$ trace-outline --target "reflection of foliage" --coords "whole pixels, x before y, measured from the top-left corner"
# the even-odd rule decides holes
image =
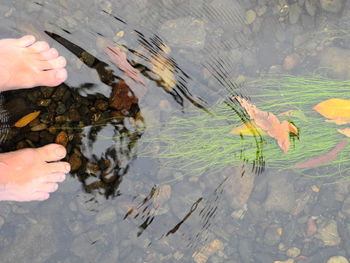
[[[350,81],[342,81],[324,78],[319,76],[307,77],[288,76],[275,76],[250,82],[249,85],[252,89],[251,101],[262,110],[277,113],[289,111],[287,115],[283,118],[293,122],[300,130],[300,140],[292,140],[292,146],[288,154],[283,154],[273,139],[268,137],[251,137],[228,134],[231,129],[242,124],[241,115],[233,112],[235,108],[230,104],[220,103],[209,109],[213,113],[212,117],[206,113],[195,110],[186,117],[175,117],[169,120],[168,124],[163,129],[157,139],[152,139],[145,152],[149,156],[154,156],[165,160],[165,164],[197,175],[212,169],[218,169],[241,161],[250,163],[263,157],[266,162],[266,166],[282,169],[289,168],[295,164],[328,152],[335,147],[340,140],[345,140],[344,136],[337,132],[334,124],[325,122],[323,117],[311,108],[322,101],[332,97],[347,98],[350,87]],[[321,172],[320,176],[339,175],[339,169],[350,169],[345,166],[348,161],[344,156],[349,156],[350,148],[348,145],[329,166],[334,168],[327,170],[326,175]],[[154,143],[158,143],[159,150],[150,151]],[[255,162],[254,165],[263,165],[265,162]],[[257,152],[257,146],[261,152]]]

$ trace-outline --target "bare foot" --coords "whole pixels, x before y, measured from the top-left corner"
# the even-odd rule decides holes
[[[25,88],[29,88],[37,86],[57,86],[67,79],[67,72],[65,68],[66,62],[65,57],[59,56],[56,49],[50,47],[48,43],[43,41],[36,41],[34,36],[28,35],[18,39],[4,39],[0,40],[0,91]]]
[[[7,153],[0,154],[0,200],[26,201],[37,200],[44,200],[48,198],[50,193],[56,191],[58,186],[57,183],[62,182],[65,178],[65,173],[69,173],[70,165],[66,162],[58,162],[66,155],[66,151],[63,146],[55,144],[51,144],[40,148],[34,149],[25,149]],[[61,56],[59,56],[57,50],[50,47],[47,42],[39,41],[35,41],[34,36],[25,36],[18,39],[6,39],[0,40],[0,91],[10,90],[24,88],[30,88],[41,85],[48,86],[56,86],[66,80],[67,76],[67,72],[65,68],[66,60]]]
[[[58,182],[62,182],[65,178],[65,174],[70,171],[70,165],[66,162],[58,162],[66,155],[66,151],[63,146],[55,144],[51,144],[35,149],[24,149],[12,152],[4,153],[0,154],[0,200],[26,201],[39,200],[44,200],[49,198],[50,193],[56,191],[58,187]]]

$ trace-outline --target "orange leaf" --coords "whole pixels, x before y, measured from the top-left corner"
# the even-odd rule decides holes
[[[338,125],[348,124],[350,121],[345,119],[332,119],[328,120],[324,120],[327,122],[334,123]]]
[[[329,119],[331,119],[330,121],[335,123],[338,124],[343,124],[350,123],[350,100],[346,100],[335,98],[331,98],[333,99],[326,100],[318,104],[314,107],[312,108],[315,110],[323,116]]]
[[[40,113],[40,111],[36,111],[26,115],[20,119],[15,123],[15,127],[19,127],[20,128],[25,126],[30,123],[30,122],[38,117]]]
[[[281,116],[292,117],[293,115],[293,110],[289,110],[278,114],[277,116]]]
[[[259,110],[245,99],[237,96],[235,98],[247,112],[249,116],[255,123],[258,127],[267,132],[268,135],[276,139],[278,144],[282,150],[286,153],[290,146],[289,136],[289,132],[297,132],[296,127],[289,122],[285,120],[281,122],[278,120],[277,116],[272,113]]]
[[[350,128],[345,128],[347,129],[337,129],[337,131],[345,135],[345,136],[350,137]]]
[[[329,152],[325,154],[312,158],[305,162],[301,163],[299,163],[293,166],[295,168],[302,168],[317,167],[329,162],[330,162],[336,159],[338,152],[340,152],[348,143],[348,141],[340,141],[336,146],[336,147]]]
[[[266,134],[263,130],[256,126],[256,125],[254,122],[250,121],[251,122],[247,122],[237,127],[236,127],[229,132],[229,134],[240,135],[251,136],[262,135],[266,135]]]
[[[114,63],[118,66],[120,70],[122,70],[125,74],[136,82],[143,84],[144,84],[142,79],[139,73],[127,60],[126,53],[121,50],[118,46],[115,46],[111,47],[107,47],[105,51],[113,63]]]

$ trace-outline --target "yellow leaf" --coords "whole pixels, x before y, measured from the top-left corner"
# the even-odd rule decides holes
[[[285,120],[280,122],[276,115],[270,112],[267,112],[257,109],[255,105],[252,104],[245,99],[238,96],[233,97],[237,100],[246,111],[251,119],[255,122],[256,126],[267,132],[267,134],[273,138],[275,138],[278,144],[283,151],[287,153],[290,146],[289,133],[294,131],[295,132],[294,128],[297,130],[293,125],[292,127],[290,122]]]
[[[331,119],[329,120],[324,120],[327,122],[334,123],[338,125],[349,124],[350,122],[350,120],[342,119]]]
[[[335,98],[331,98],[333,99],[326,100],[318,104],[314,107],[312,108],[315,110],[323,116],[329,119],[335,120],[332,122],[344,124],[345,123],[350,123],[350,100],[346,100]]]
[[[243,124],[237,127],[236,127],[229,132],[229,134],[240,135],[251,136],[262,135],[266,135],[266,132],[261,129],[262,128],[257,127],[255,123],[253,122],[247,122]]]
[[[175,70],[173,61],[171,59],[167,58],[167,54],[168,54],[170,50],[167,46],[163,45],[162,44],[161,49],[162,52],[154,54],[150,59],[150,62],[152,66],[152,72],[159,77],[162,86],[166,91],[170,92],[176,85],[176,80],[174,74]]]
[[[348,137],[350,137],[350,128],[346,128],[344,129],[337,129],[338,132],[343,134]]]
[[[27,115],[26,115],[20,119],[15,123],[15,127],[19,127],[20,128],[25,126],[38,117],[40,113],[40,111],[35,111],[37,112],[33,112]]]

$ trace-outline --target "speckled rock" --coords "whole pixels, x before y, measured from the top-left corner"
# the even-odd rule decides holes
[[[302,15],[302,10],[298,4],[299,3],[295,3],[291,5],[290,4],[289,17],[289,22],[292,24],[296,24],[299,20],[301,13]]]
[[[344,215],[348,218],[350,218],[350,196],[348,196],[344,201],[342,206],[342,210],[341,210]]]
[[[273,178],[270,178],[270,181],[268,183],[268,195],[264,205],[267,211],[290,212],[294,208],[295,204],[295,197],[294,188],[293,184],[289,182],[287,176],[279,174]]]
[[[350,50],[336,47],[331,47],[324,49],[321,55],[320,56],[320,66],[325,68],[328,69],[330,74],[334,77],[340,78],[343,79],[350,79]]]
[[[235,209],[239,209],[243,207],[247,202],[251,194],[254,184],[254,175],[247,171],[244,172],[241,168],[235,168],[230,171],[231,176],[225,183],[224,193],[225,193],[231,205]]]
[[[310,16],[315,16],[317,9],[317,0],[306,0],[305,3],[305,8],[307,12]]]
[[[115,221],[116,217],[116,212],[114,208],[112,207],[107,207],[107,208],[103,210],[96,215],[95,221],[97,225],[102,225],[111,224]]]
[[[344,1],[342,0],[320,0],[320,4],[322,9],[328,12],[337,13],[341,11],[343,7]]]
[[[186,48],[193,48],[200,49],[204,47],[206,33],[205,30],[205,24],[203,20],[197,18],[189,17],[184,17],[180,18],[166,21],[160,28],[160,33],[172,46]]]
[[[327,263],[349,263],[349,262],[345,257],[341,256],[334,256],[330,258],[327,261]]]
[[[338,245],[341,241],[337,228],[337,223],[335,220],[331,219],[332,220],[327,220],[323,222],[321,222],[321,226],[319,228],[318,232],[315,236],[323,241],[324,245],[329,246],[334,246]]]

